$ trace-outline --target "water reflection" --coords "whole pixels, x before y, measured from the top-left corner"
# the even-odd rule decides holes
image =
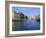
[[[21,20],[23,21],[19,21],[13,22],[12,27],[13,32],[14,31],[18,31],[29,30],[40,30],[40,23],[35,20]]]

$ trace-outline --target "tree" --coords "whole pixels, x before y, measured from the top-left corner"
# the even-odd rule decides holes
[[[25,16],[26,19],[29,19],[27,18],[29,17]]]
[[[37,20],[40,24],[40,15],[38,15],[38,18],[37,16],[38,19]]]

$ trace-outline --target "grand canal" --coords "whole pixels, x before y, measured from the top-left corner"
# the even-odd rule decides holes
[[[40,23],[38,21],[34,20],[23,20],[21,21],[17,21],[12,23],[12,30],[15,31],[19,31],[30,30],[40,30]]]

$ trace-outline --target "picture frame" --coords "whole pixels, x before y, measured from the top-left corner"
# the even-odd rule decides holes
[[[18,36],[35,36],[35,35],[44,35],[45,34],[45,4],[44,3],[35,3],[35,2],[5,1],[5,35],[6,37],[18,37]],[[10,32],[10,27],[11,27],[10,25],[13,25],[11,24],[12,22],[9,21],[11,20],[11,15],[12,13],[10,13],[10,11],[12,6],[17,6],[18,3],[18,7],[20,3],[20,6],[25,7],[23,6],[24,5],[26,6],[27,5],[28,8],[28,4],[30,8],[30,5],[36,5],[37,7],[40,6],[40,8],[43,8],[40,10],[41,12],[40,14],[42,15],[40,16],[42,20],[41,19],[42,23],[40,21],[41,25],[40,26],[41,29],[43,29],[41,31],[38,31],[36,32],[36,31],[28,31],[28,30],[27,31],[18,31],[17,32],[13,30],[14,31],[14,33]],[[35,7],[35,6],[32,6],[32,7]],[[11,7],[10,6],[11,5]],[[15,8],[16,9],[16,8]],[[19,8],[20,9],[20,8]],[[42,11],[41,10],[42,10]],[[42,17],[41,17],[42,16]]]

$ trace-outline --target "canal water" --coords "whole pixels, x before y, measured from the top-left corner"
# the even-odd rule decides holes
[[[40,23],[38,21],[34,20],[23,20],[21,21],[13,22],[12,27],[12,31],[19,31],[30,30],[40,30]]]

